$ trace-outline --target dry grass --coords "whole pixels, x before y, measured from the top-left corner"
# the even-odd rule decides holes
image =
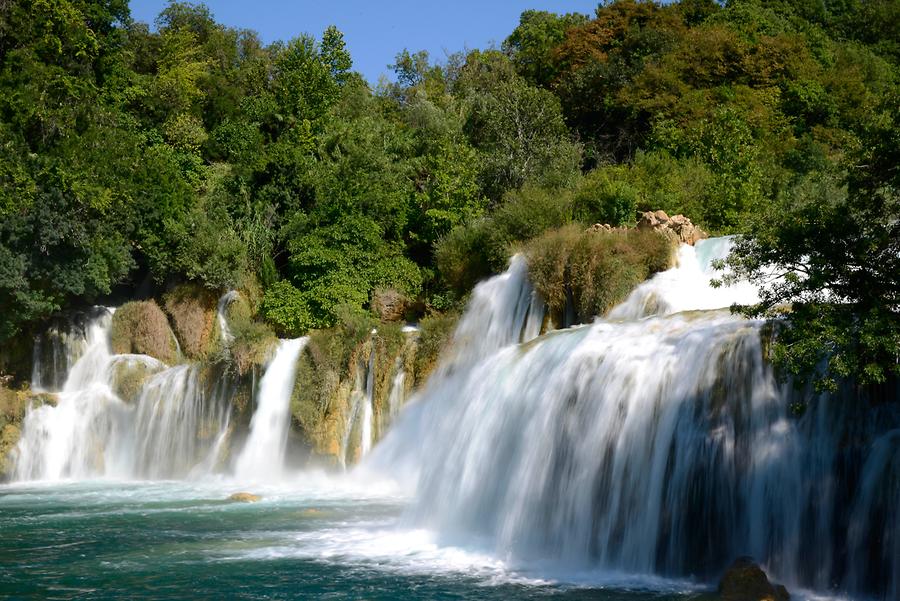
[[[113,352],[117,354],[137,353],[149,355],[171,366],[179,360],[174,336],[165,314],[155,301],[130,301],[117,309],[113,317],[111,333],[111,343]]]
[[[216,318],[217,296],[209,290],[196,284],[187,284],[178,286],[163,296],[163,306],[166,312],[171,317],[174,331],[180,343],[182,352],[190,359],[204,359],[213,353],[217,330]]]
[[[577,225],[569,225],[546,233],[528,243],[525,249],[531,279],[536,289],[548,304],[553,321],[559,326],[568,325],[573,317],[575,323],[587,321],[597,315],[602,315],[624,299],[636,286],[655,273],[667,269],[671,263],[674,249],[673,244],[668,238],[655,232],[634,230],[588,231]],[[568,306],[571,317],[565,319]]]

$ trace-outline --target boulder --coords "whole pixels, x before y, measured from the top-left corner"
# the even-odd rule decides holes
[[[680,214],[670,217],[663,210],[643,212],[637,224],[637,229],[658,231],[670,236],[678,242],[693,245],[698,241],[709,237],[702,229],[692,223],[690,219]]]
[[[771,583],[762,568],[749,557],[740,557],[728,568],[720,581],[718,591],[722,601],[789,601],[790,596],[784,586]]]
[[[138,400],[145,384],[150,377],[165,369],[165,364],[151,357],[143,355],[120,355],[110,365],[110,381],[112,390],[119,398],[127,403],[133,403]]]
[[[404,320],[409,300],[405,295],[398,291],[393,289],[383,289],[379,288],[372,291],[371,308],[381,320],[387,322]]]
[[[261,500],[261,496],[257,495],[247,492],[238,492],[229,496],[227,500],[229,501],[240,502],[246,503],[257,502]]]

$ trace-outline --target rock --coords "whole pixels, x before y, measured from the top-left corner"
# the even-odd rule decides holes
[[[372,310],[378,315],[381,320],[387,322],[404,320],[409,300],[405,295],[398,291],[393,289],[383,289],[379,288],[374,290],[372,294],[371,305]]]
[[[229,496],[227,500],[237,502],[249,503],[253,502],[257,502],[261,500],[261,496],[257,495],[247,492],[238,492]]]
[[[727,569],[720,582],[718,592],[722,601],[788,601],[791,597],[784,586],[772,584],[768,579],[764,571],[749,557],[740,557]]]
[[[110,366],[110,381],[113,392],[122,400],[127,403],[133,403],[137,401],[146,382],[151,376],[165,369],[165,365],[152,357],[140,355],[128,355],[119,357]]]
[[[163,309],[171,318],[173,330],[179,341],[182,352],[190,359],[202,359],[212,354],[217,349],[217,327],[216,312],[218,297],[206,288],[195,284],[182,284],[167,292],[163,298]]]
[[[692,223],[690,219],[680,214],[669,217],[663,210],[643,212],[637,224],[637,229],[658,231],[672,237],[678,242],[693,245],[698,241],[709,237],[702,229]]]

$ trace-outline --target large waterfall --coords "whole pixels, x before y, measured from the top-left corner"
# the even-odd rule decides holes
[[[790,586],[872,593],[900,599],[900,484],[897,412],[884,407],[864,410],[850,388],[837,395],[819,395],[778,384],[764,358],[765,324],[736,317],[720,307],[755,300],[755,291],[745,286],[711,288],[712,260],[726,256],[731,241],[716,239],[680,247],[679,265],[643,284],[605,319],[539,337],[522,258],[513,258],[509,271],[478,286],[443,364],[375,451],[365,468],[391,474],[409,487],[415,500],[408,516],[413,524],[441,532],[445,543],[473,543],[492,548],[497,556],[578,570],[596,569],[711,579],[736,557],[751,554]]]
[[[307,337],[281,341],[260,382],[258,405],[250,423],[250,434],[237,461],[236,474],[239,478],[255,480],[270,480],[282,476],[290,419],[290,403],[298,357],[308,340]]]

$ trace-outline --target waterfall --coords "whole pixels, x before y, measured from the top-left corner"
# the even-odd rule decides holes
[[[388,398],[389,418],[394,419],[397,415],[404,402],[406,394],[406,373],[402,365],[401,358],[398,358],[395,367],[395,374],[392,380]]]
[[[155,359],[141,355],[112,355],[109,340],[113,309],[98,309],[96,316],[85,326],[83,338],[68,337],[69,343],[81,347],[80,356],[67,372],[60,375],[65,381],[55,406],[45,405],[29,408],[23,421],[22,434],[14,452],[15,480],[51,480],[105,477],[128,478],[163,478],[184,477],[201,465],[216,466],[217,458],[210,455],[227,434],[232,390],[228,378],[218,378],[211,393],[200,367],[183,365],[169,368]],[[115,381],[122,369],[146,369],[145,378],[135,403],[125,402],[115,391]]]
[[[233,335],[228,324],[226,313],[229,305],[238,298],[239,294],[236,290],[230,290],[220,297],[217,304],[217,320],[219,327],[221,337],[223,342],[226,346],[232,343],[234,339]]]
[[[18,480],[75,478],[91,476],[103,469],[102,443],[116,426],[124,406],[114,395],[107,381],[108,369],[111,357],[108,340],[112,314],[110,310],[104,310],[84,329],[84,338],[66,337],[67,342],[80,347],[81,355],[71,366],[55,406],[45,405],[29,409],[23,421],[22,433],[14,455],[16,463],[14,477]],[[75,352],[67,348],[65,353],[71,357]]]
[[[298,358],[309,339],[305,338],[281,340],[272,359],[260,381],[258,406],[251,420],[249,436],[235,466],[235,473],[238,478],[255,480],[271,480],[280,477],[283,471],[288,432],[290,424],[290,402],[294,384]]]
[[[867,411],[848,389],[836,395],[818,395],[779,384],[763,357],[762,323],[736,317],[720,308],[755,297],[748,287],[710,288],[711,262],[727,253],[731,241],[716,239],[679,250],[679,265],[639,286],[607,319],[537,337],[522,263],[514,258],[507,272],[478,286],[454,336],[453,348],[364,466],[390,475],[409,487],[415,500],[408,516],[414,525],[436,530],[448,544],[476,541],[510,560],[556,562],[565,570],[602,569],[714,580],[735,556],[752,555],[788,585],[888,595],[898,587],[898,485],[900,420],[894,407]],[[789,412],[797,399],[808,407],[801,417]]]

